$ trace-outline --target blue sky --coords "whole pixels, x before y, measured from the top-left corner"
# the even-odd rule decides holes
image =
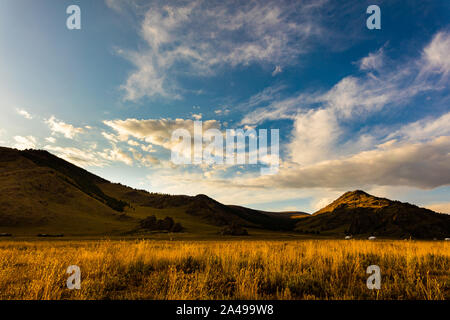
[[[450,212],[450,104],[449,93],[450,57],[450,5],[448,1],[306,1],[164,1],[117,0],[93,1],[24,1],[2,0],[0,4],[0,107],[3,115],[0,119],[0,144],[21,149],[30,147],[45,149],[110,180],[150,191],[189,194],[205,193],[221,201],[262,209],[315,211],[347,190],[363,189],[376,195],[412,202],[443,212]],[[171,133],[178,128],[192,129],[193,120],[202,120],[205,127],[224,129],[280,129],[280,171],[276,174],[262,177],[255,165],[175,165],[170,161]],[[74,3],[81,8],[81,30],[68,30],[66,8]],[[368,30],[366,8],[375,3],[381,8],[381,30]]]

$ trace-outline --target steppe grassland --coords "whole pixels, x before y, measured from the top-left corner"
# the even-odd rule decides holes
[[[320,240],[286,241],[164,241],[146,240],[132,241],[98,240],[86,241],[76,240],[64,241],[0,241],[0,299],[450,299],[450,243],[441,241],[410,241]],[[69,276],[65,271],[69,265],[78,265],[81,269],[81,290],[67,290],[66,283]],[[369,290],[366,285],[368,266],[375,264],[381,268],[381,290]]]

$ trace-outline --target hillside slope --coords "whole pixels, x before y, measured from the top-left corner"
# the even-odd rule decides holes
[[[122,210],[125,204],[104,194],[95,184],[104,180],[46,152],[29,150],[21,151],[0,147],[0,225],[1,230],[23,233],[52,232],[71,234],[85,234],[111,232],[117,229],[128,228],[120,220],[121,213],[118,209]]]
[[[199,195],[194,197],[182,195],[167,195],[137,190],[118,184],[114,184],[45,151],[35,150],[19,150],[0,147],[0,232],[10,232],[14,234],[63,233],[67,235],[118,234],[135,229],[141,219],[154,215],[161,219],[168,215],[183,222],[189,233],[217,233],[220,227],[233,224],[246,227],[273,230],[292,230],[295,221],[284,215],[275,213],[267,213],[242,207],[226,206],[204,195]]]
[[[12,233],[18,235],[35,235],[39,233],[54,233],[69,235],[119,235],[128,234],[139,226],[141,220],[151,216],[162,219],[168,216],[182,224],[186,233],[201,235],[217,235],[224,226],[237,226],[265,232],[296,232],[300,234],[341,237],[346,234],[364,237],[370,235],[394,238],[441,238],[450,236],[450,215],[441,214],[406,203],[372,196],[362,191],[347,192],[329,205],[311,215],[300,212],[267,212],[234,205],[225,205],[205,195],[190,196],[184,195],[169,195],[138,190],[119,184],[114,184],[45,151],[33,150],[20,151],[8,148],[0,148],[0,233]]]
[[[319,233],[325,235],[344,235],[344,234],[365,236],[372,235],[393,238],[410,238],[408,237],[428,239],[449,237],[450,233],[450,215],[440,214],[427,209],[418,207],[414,205],[377,197],[368,194],[363,191],[358,190],[350,192],[347,192],[329,205],[316,212],[309,218],[300,220],[296,225],[295,229],[300,232],[310,232]]]
[[[211,225],[219,227],[234,224],[251,228],[258,228],[270,230],[292,230],[296,221],[286,214],[273,212],[266,212],[239,206],[225,205],[205,195],[200,194],[195,196],[179,195],[171,195],[155,193],[150,193],[143,190],[137,190],[118,184],[102,183],[98,185],[107,194],[142,208],[148,208],[154,210],[163,210],[172,209],[172,211],[182,212],[184,215],[188,215],[191,219]]]

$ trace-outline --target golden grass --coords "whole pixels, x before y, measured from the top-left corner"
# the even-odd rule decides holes
[[[145,240],[141,241],[120,241],[0,242],[0,299],[448,299],[450,295],[450,244],[445,242],[387,241],[345,241],[337,240],[279,241],[200,241],[178,242]],[[381,290],[369,290],[366,286],[366,268],[373,264],[380,266],[382,277]],[[66,283],[68,276],[65,272],[69,265],[77,265],[82,269],[81,290],[67,290]]]

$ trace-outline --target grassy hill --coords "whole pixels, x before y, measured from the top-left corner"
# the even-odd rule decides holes
[[[316,212],[309,218],[299,220],[295,228],[298,232],[328,235],[353,235],[365,237],[370,235],[393,238],[442,238],[450,236],[450,215],[440,214],[427,209],[418,207],[414,205],[377,197],[368,194],[360,190],[347,192],[329,205]]]
[[[108,233],[126,229],[130,227],[130,223],[124,223],[121,219],[124,204],[103,194],[96,183],[106,181],[46,152],[40,151],[20,151],[0,147],[0,232],[9,232],[23,234],[50,233],[79,234]]]
[[[47,152],[38,150],[19,150],[0,147],[0,233],[11,233],[15,235],[62,234],[66,236],[115,235],[142,235],[145,231],[139,229],[141,220],[151,216],[161,219],[169,217],[184,227],[183,237],[196,236],[218,237],[222,229],[230,230],[230,226],[250,229],[250,235],[290,237],[342,237],[347,234],[364,237],[371,235],[394,238],[412,237],[417,238],[450,237],[450,215],[441,214],[409,204],[372,196],[362,191],[347,192],[329,205],[311,215],[301,212],[269,212],[238,206],[223,204],[205,195],[192,196],[151,193],[112,183]]]
[[[182,195],[168,195],[137,190],[120,184],[114,184],[45,151],[37,150],[19,150],[7,148],[0,148],[0,233],[10,233],[22,235],[34,235],[38,233],[74,235],[120,235],[136,229],[142,219],[154,214],[159,220],[168,216],[181,223],[187,233],[216,235],[223,226],[233,225],[264,230],[292,230],[294,222],[289,216],[275,213],[267,213],[242,207],[224,205],[204,195],[199,195],[194,197]]]

